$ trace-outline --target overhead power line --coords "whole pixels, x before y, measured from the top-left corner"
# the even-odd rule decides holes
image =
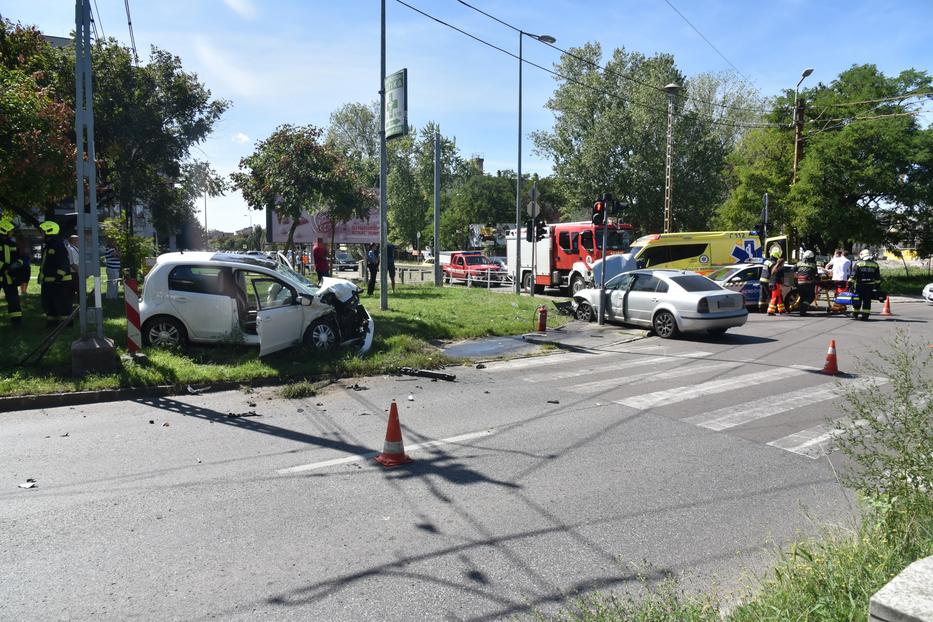
[[[94,0],[94,8],[96,12],[97,16],[96,24],[100,26],[101,37],[106,38],[98,6],[97,5],[97,0]],[[95,39],[97,36],[96,31],[98,26],[94,25],[95,35]],[[93,12],[91,17],[92,23],[94,23]]]
[[[666,95],[666,92],[663,87],[645,82],[626,74],[614,71],[605,66],[578,55],[553,43],[541,41],[546,45],[574,59],[601,70],[605,73],[657,91]],[[682,96],[685,100],[732,110],[756,113],[770,113],[770,109],[750,107],[733,106],[728,104],[687,96]],[[523,32],[520,28],[497,17],[463,0],[456,0],[461,4],[517,32]]]
[[[877,103],[907,99],[918,97],[933,97],[933,92],[917,92],[876,99],[851,102],[843,102],[823,105],[821,108],[826,108],[852,106],[857,105],[873,103]]]
[[[139,65],[139,59],[136,46],[132,22],[130,12],[129,0],[124,0],[128,26],[129,33],[134,59],[137,66]]]
[[[573,83],[605,96],[666,116],[668,110],[655,107],[628,99],[617,94],[597,88],[526,59],[522,58],[523,63],[541,70],[565,81]],[[519,59],[518,55],[468,32],[420,9],[409,4],[403,0],[394,0],[398,3],[423,16],[460,33],[478,42],[515,59]],[[746,129],[773,127],[786,127],[779,124],[766,123],[754,124],[732,123],[711,119],[711,123],[719,126]]]
[[[695,26],[668,0],[663,1],[682,18],[707,44],[741,76],[747,81],[751,82],[719,49]]]

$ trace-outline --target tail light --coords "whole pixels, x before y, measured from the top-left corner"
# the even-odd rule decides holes
[[[708,298],[701,298],[697,305],[697,313],[709,313],[709,302]]]

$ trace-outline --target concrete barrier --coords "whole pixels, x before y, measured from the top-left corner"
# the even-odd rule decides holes
[[[869,622],[933,622],[933,555],[912,563],[871,597],[869,607]]]

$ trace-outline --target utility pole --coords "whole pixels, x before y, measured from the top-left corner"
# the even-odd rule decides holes
[[[435,287],[440,287],[442,283],[440,261],[440,211],[441,163],[441,141],[439,129],[437,127],[434,138],[434,233],[433,251],[434,281]]]
[[[380,213],[380,310],[387,310],[387,250],[386,246],[387,234],[387,207],[386,194],[387,172],[386,125],[385,113],[386,101],[385,83],[386,79],[386,29],[385,25],[386,15],[385,0],[381,0],[381,43],[380,66],[380,175],[379,191]]]
[[[670,83],[663,88],[668,93],[668,114],[666,144],[665,173],[664,216],[663,233],[670,233],[672,227],[671,206],[672,184],[672,156],[674,97],[681,88],[677,83]]]
[[[796,184],[799,161],[801,156],[802,142],[803,117],[804,107],[803,101],[799,96],[799,88],[803,81],[813,72],[813,68],[807,68],[801,72],[801,76],[795,88],[794,111],[794,148],[791,187]],[[793,239],[793,232],[790,224],[785,222],[785,234],[787,237],[787,243],[788,259],[790,259],[797,248],[796,240]]]

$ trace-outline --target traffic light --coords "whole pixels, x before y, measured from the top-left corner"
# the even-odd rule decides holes
[[[592,223],[595,225],[603,225],[605,218],[605,205],[602,201],[598,200],[593,204],[592,219]]]
[[[525,226],[526,241],[530,242],[534,242],[534,228],[532,220],[526,220],[524,224]]]
[[[540,241],[546,238],[548,234],[547,231],[547,223],[542,220],[535,219],[535,240]]]

